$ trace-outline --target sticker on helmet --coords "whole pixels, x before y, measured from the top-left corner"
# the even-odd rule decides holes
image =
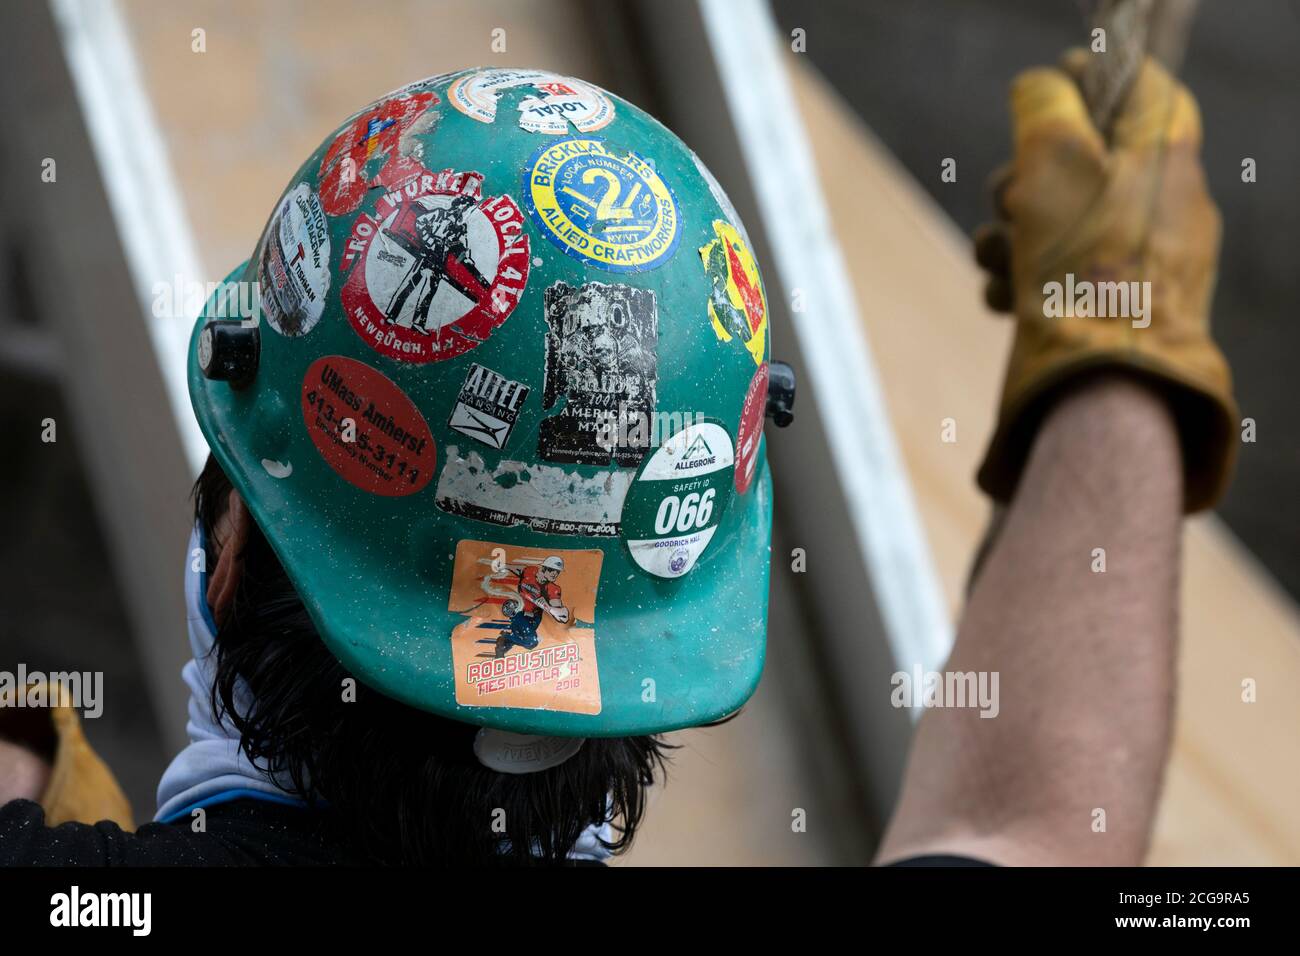
[[[314,327],[321,317],[330,283],[330,239],[325,217],[321,204],[309,185],[302,182],[286,195],[268,225],[262,246],[258,269],[262,313],[273,329],[283,335],[294,337],[304,335]]]
[[[599,537],[616,537],[625,494],[632,479],[631,471],[612,471],[585,477],[558,467],[505,460],[490,469],[476,451],[461,452],[457,445],[444,448],[447,460],[440,475],[435,498],[436,506],[444,512],[502,526],[526,526],[539,533]]]
[[[412,495],[427,486],[435,470],[437,450],[429,428],[416,406],[402,390],[379,371],[363,363],[344,356],[332,355],[317,359],[307,371],[302,387],[302,411],[308,433],[325,462],[341,477],[362,490],[389,497]]]
[[[620,157],[608,149],[603,139],[574,137],[541,147],[534,155],[524,173],[524,198],[533,222],[548,240],[568,255],[611,272],[632,272],[646,270],[662,265],[672,256],[680,238],[679,208],[674,193],[650,162],[632,151]]]
[[[625,498],[621,519],[621,536],[637,566],[656,577],[679,578],[692,569],[713,538],[733,494],[734,449],[729,435],[720,424],[707,421],[688,426],[646,457]]]
[[[321,203],[325,211],[331,216],[341,216],[356,209],[381,170],[402,155],[412,155],[418,160],[420,151],[414,142],[403,148],[404,142],[413,132],[426,131],[436,122],[437,113],[429,109],[440,101],[433,92],[408,92],[399,91],[353,118],[335,138],[325,153],[319,169]]]
[[[765,416],[769,374],[767,363],[763,363],[752,378],[742,405],[741,415],[736,434],[736,453],[735,490],[740,494],[745,494],[751,485],[755,470]]]
[[[530,87],[532,91],[518,103],[519,126],[526,131],[560,135],[568,132],[569,124],[583,132],[592,132],[609,124],[615,117],[614,105],[601,89],[581,80],[548,72],[532,70],[488,69],[460,77],[448,88],[447,95],[452,106],[460,112],[478,121],[490,124],[496,119],[498,99],[504,90]]]
[[[503,448],[518,418],[519,412],[530,391],[527,385],[507,379],[491,369],[472,362],[448,422],[450,428],[496,449]]]
[[[435,173],[409,162],[391,167],[409,173],[396,182],[382,182],[391,188],[377,201],[374,216],[364,213],[356,217],[339,268],[350,273],[339,294],[350,324],[373,349],[389,357],[415,363],[445,360],[463,354],[487,339],[510,316],[524,290],[530,267],[529,244],[519,208],[508,195],[482,196],[482,174],[448,169]]]
[[[599,550],[568,550],[533,548],[463,539],[457,543],[448,610],[466,617],[450,633],[457,703],[464,706],[485,706],[598,714],[602,708],[595,642],[595,611],[603,553]]]
[[[551,409],[560,401],[561,410],[540,422],[538,453],[542,459],[556,462],[635,467],[644,455],[644,448],[616,440],[628,432],[627,422],[651,421],[656,407],[657,357],[657,306],[653,290],[595,282],[574,286],[559,281],[546,289],[543,297],[546,326],[542,409]]]
[[[394,90],[381,99],[387,100],[398,96],[411,94],[437,86],[441,85],[461,73],[470,72],[466,70],[453,70],[414,81]]]
[[[738,230],[728,222],[715,220],[712,227],[717,238],[699,249],[707,277],[711,280],[711,290],[707,308],[712,326],[719,340],[726,342],[738,337],[757,365],[766,360],[767,307],[756,262]]]

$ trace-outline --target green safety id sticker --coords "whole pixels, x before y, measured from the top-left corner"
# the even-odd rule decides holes
[[[711,542],[734,491],[734,452],[732,439],[721,424],[706,420],[687,426],[646,456],[624,500],[620,532],[635,563],[646,572],[662,578],[680,578],[689,572]]]

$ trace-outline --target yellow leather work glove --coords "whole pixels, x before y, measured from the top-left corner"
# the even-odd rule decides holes
[[[1080,49],[1066,55],[1060,68],[1032,68],[1015,79],[1011,96],[1015,153],[996,196],[1000,220],[976,234],[976,258],[991,274],[987,297],[994,308],[1013,312],[1018,322],[995,431],[977,480],[996,501],[1011,500],[1038,426],[1059,387],[1083,372],[1102,367],[1123,367],[1148,378],[1166,394],[1178,424],[1185,468],[1184,505],[1188,513],[1213,506],[1228,485],[1235,456],[1238,419],[1227,362],[1210,337],[1209,319],[1220,237],[1220,217],[1208,193],[1198,156],[1201,139],[1199,111],[1190,93],[1154,61],[1147,59],[1115,119],[1109,146],[1091,121],[1077,80],[1092,53]]]
[[[135,829],[130,805],[112,773],[90,746],[81,729],[80,719],[59,684],[45,686],[45,694],[58,696],[42,709],[15,708],[11,699],[0,700],[0,735],[48,758],[51,764],[48,779],[38,801],[44,810],[47,825],[54,826],[68,822],[94,823],[109,819],[128,831]]]

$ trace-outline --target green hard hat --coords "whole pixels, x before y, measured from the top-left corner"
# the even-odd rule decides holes
[[[762,437],[770,373],[767,305],[752,248],[726,196],[695,154],[650,115],[589,82],[535,70],[476,69],[417,82],[375,102],[332,132],[289,182],[252,256],[210,297],[190,342],[188,378],[193,407],[208,443],[284,566],[327,646],[360,681],[384,694],[448,718],[516,733],[579,737],[652,733],[707,723],[737,710],[756,688],[765,655],[772,491]]]

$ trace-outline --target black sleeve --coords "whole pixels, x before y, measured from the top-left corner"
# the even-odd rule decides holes
[[[318,825],[313,811],[252,801],[236,801],[207,809],[206,832],[194,832],[188,820],[175,823],[147,823],[131,834],[122,830],[116,823],[105,821],[94,824],[66,823],[56,827],[46,827],[43,808],[30,800],[14,800],[0,807],[0,866],[200,866],[314,864],[340,862],[337,848]]]
[[[893,862],[887,865],[891,867],[993,867],[997,865],[971,857],[959,855],[935,854],[916,856]]]

